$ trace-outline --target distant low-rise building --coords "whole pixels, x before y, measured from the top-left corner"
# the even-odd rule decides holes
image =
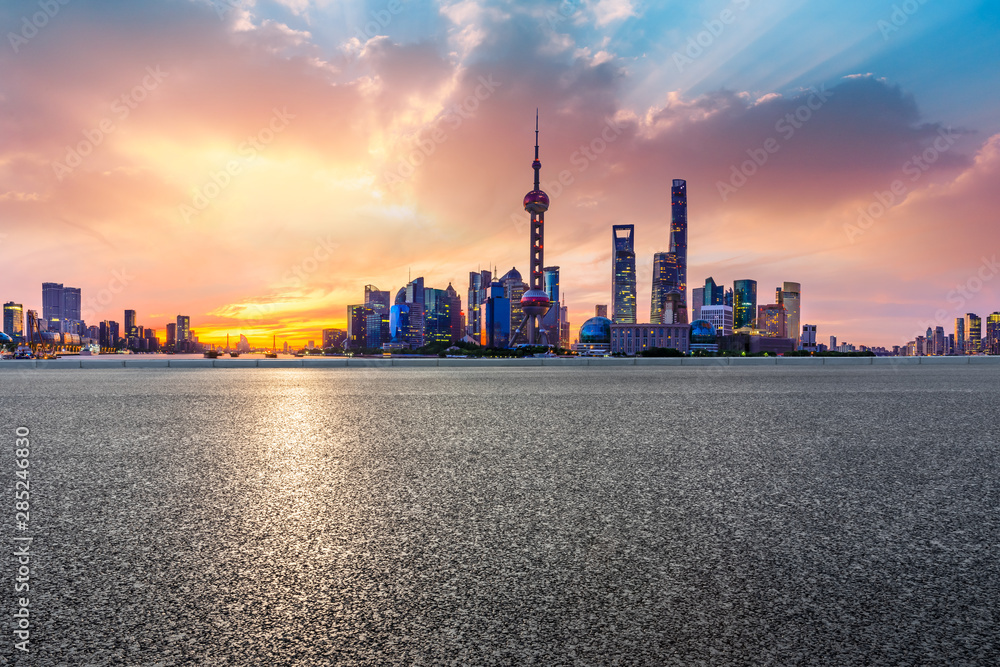
[[[686,323],[666,324],[624,324],[612,323],[611,328],[611,350],[613,354],[623,354],[629,356],[633,356],[645,350],[656,348],[669,348],[676,349],[684,353],[689,352],[690,334],[690,325]]]

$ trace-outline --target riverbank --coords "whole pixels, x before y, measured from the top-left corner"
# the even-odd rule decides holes
[[[222,368],[346,368],[509,367],[568,367],[675,366],[698,367],[802,366],[892,366],[994,364],[1000,366],[1000,356],[955,356],[951,357],[673,357],[655,358],[647,357],[625,358],[602,357],[550,358],[485,358],[471,359],[449,358],[348,358],[228,359],[117,358],[74,357],[51,360],[0,360],[0,375],[6,370],[85,369]]]

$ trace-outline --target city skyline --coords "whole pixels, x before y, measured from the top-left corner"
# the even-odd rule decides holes
[[[737,278],[757,281],[763,306],[774,286],[794,279],[806,292],[799,321],[860,344],[892,347],[974,311],[984,317],[1000,308],[998,269],[992,248],[995,173],[1000,169],[998,93],[978,85],[1000,56],[981,47],[997,25],[997,9],[984,3],[927,4],[895,21],[892,6],[845,4],[824,29],[851,46],[811,49],[806,62],[792,61],[780,45],[820,19],[822,10],[788,4],[651,8],[627,2],[559,3],[530,7],[484,4],[331,6],[310,2],[208,3],[64,5],[34,33],[20,26],[39,10],[37,3],[15,1],[0,7],[0,23],[13,31],[0,55],[5,111],[0,208],[4,299],[41,312],[37,284],[52,280],[81,289],[87,323],[121,319],[125,308],[159,331],[178,312],[188,313],[202,340],[222,342],[227,334],[308,341],[326,327],[347,328],[344,314],[368,285],[405,286],[409,270],[442,290],[449,282],[464,296],[468,272],[485,267],[528,269],[523,246],[529,223],[518,202],[524,190],[526,110],[540,107],[547,159],[542,186],[555,204],[546,261],[557,266],[575,331],[597,304],[609,304],[607,228],[619,223],[635,227],[637,321],[648,321],[653,253],[666,250],[671,178],[686,178],[689,190],[687,292],[710,276],[729,287]],[[934,48],[961,41],[967,49]]]

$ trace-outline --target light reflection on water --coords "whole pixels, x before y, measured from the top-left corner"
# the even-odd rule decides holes
[[[37,516],[37,664],[228,664],[607,663],[620,656],[625,663],[794,662],[804,654],[827,664],[942,662],[965,656],[972,665],[998,655],[990,610],[1000,604],[1000,567],[984,546],[999,543],[993,508],[998,455],[970,433],[997,433],[996,384],[988,369],[939,367],[893,371],[740,369],[700,374],[697,369],[260,369],[216,371],[51,371],[0,379],[0,409],[33,430],[33,516]]]

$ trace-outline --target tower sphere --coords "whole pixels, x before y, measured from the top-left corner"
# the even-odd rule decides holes
[[[525,196],[523,201],[525,210],[531,213],[542,213],[548,210],[549,204],[549,197],[543,190],[533,190]]]
[[[520,303],[525,314],[529,315],[544,315],[549,309],[551,302],[546,292],[539,289],[530,289],[525,292],[522,297]]]

